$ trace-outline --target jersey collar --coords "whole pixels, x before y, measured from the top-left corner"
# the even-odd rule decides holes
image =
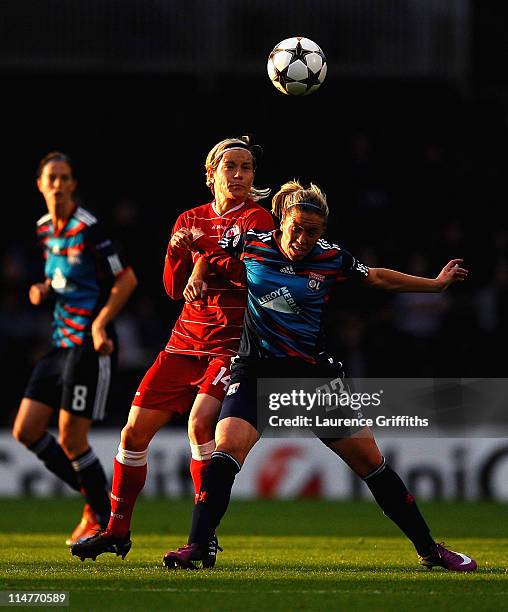
[[[216,207],[216,203],[214,199],[211,204],[212,208],[214,212],[218,217],[222,217],[233,212],[238,210],[245,205],[245,201],[238,205],[228,210],[221,215],[217,210]]]
[[[53,220],[52,223],[54,236],[57,237],[61,236],[66,229],[70,221],[73,217],[78,207],[77,203],[74,203],[74,206],[71,211],[68,218],[67,218],[65,223],[62,227],[62,228],[58,230],[53,224]]]

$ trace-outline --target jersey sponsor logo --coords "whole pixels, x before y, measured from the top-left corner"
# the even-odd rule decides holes
[[[67,279],[60,268],[58,266],[54,271],[51,283],[52,288],[56,291],[64,291],[67,287]]]
[[[290,292],[286,285],[279,288],[259,298],[258,297],[259,304],[265,308],[271,309],[277,312],[286,313],[294,313],[299,314],[301,313],[301,309],[296,302]]]
[[[228,238],[232,237],[237,234],[241,232],[240,227],[236,224],[232,226],[225,224],[218,223],[212,225],[212,230],[217,230],[222,233],[224,233],[223,237]]]
[[[322,284],[325,280],[325,276],[319,274],[314,272],[310,272],[309,277],[308,283],[307,284],[308,288],[314,291],[318,291],[321,287]]]
[[[62,271],[58,266],[53,273],[51,283],[52,289],[61,294],[66,293],[70,293],[76,290],[76,285],[70,282]]]
[[[287,274],[295,275],[295,272],[291,264],[286,266],[280,269],[280,272]]]

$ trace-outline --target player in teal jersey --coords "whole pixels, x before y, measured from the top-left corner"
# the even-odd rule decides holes
[[[452,284],[466,279],[468,271],[461,267],[462,259],[451,260],[434,279],[418,277],[383,268],[369,268],[339,246],[321,240],[329,213],[325,196],[315,184],[306,189],[295,180],[285,184],[274,197],[272,211],[281,221],[281,229],[266,233],[251,231],[223,242],[227,252],[220,253],[208,238],[195,230],[188,233],[190,247],[205,253],[212,268],[226,275],[241,264],[227,253],[241,259],[245,267],[248,292],[248,305],[239,353],[233,364],[230,387],[223,403],[216,430],[216,450],[202,484],[199,500],[194,509],[192,525],[187,545],[164,555],[164,564],[171,568],[196,568],[204,557],[209,535],[219,524],[227,508],[234,480],[249,452],[261,435],[257,421],[256,382],[258,378],[269,377],[310,378],[334,378],[334,360],[322,359],[321,324],[324,306],[331,288],[339,282],[355,278],[373,287],[392,291],[441,292]],[[427,567],[440,566],[453,571],[475,571],[476,562],[463,554],[454,552],[435,542],[413,498],[398,475],[385,461],[370,430],[362,427],[349,433],[337,432],[341,437],[321,440],[365,481],[384,513],[393,520],[414,545],[423,565]],[[187,299],[195,299],[203,288],[196,282],[183,293]]]
[[[67,543],[79,540],[107,523],[110,512],[109,487],[102,466],[88,443],[88,432],[93,422],[103,420],[117,351],[113,320],[126,303],[137,284],[136,276],[121,253],[105,233],[94,215],[76,203],[74,195],[77,184],[70,158],[57,150],[48,154],[40,162],[37,173],[37,186],[46,203],[48,211],[37,223],[37,235],[45,260],[45,281],[30,286],[29,299],[36,307],[48,298],[54,298],[52,348],[37,363],[25,390],[13,428],[13,436],[36,455],[50,471],[84,496],[86,501],[81,520]],[[55,410],[59,410],[59,442],[47,430]]]

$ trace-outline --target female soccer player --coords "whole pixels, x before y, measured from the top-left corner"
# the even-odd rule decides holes
[[[249,452],[259,438],[256,409],[256,382],[258,377],[290,377],[337,378],[337,372],[327,358],[321,359],[320,329],[324,305],[333,285],[354,277],[373,287],[394,291],[441,292],[453,283],[462,281],[468,276],[459,259],[450,260],[435,279],[418,277],[383,268],[369,268],[336,245],[320,239],[326,225],[328,210],[325,195],[313,183],[307,189],[295,180],[283,185],[273,199],[272,213],[281,219],[281,229],[268,233],[253,231],[222,242],[228,252],[243,260],[249,295],[244,327],[238,355],[232,367],[231,384],[221,410],[216,430],[216,448],[204,478],[198,501],[194,509],[192,525],[187,545],[164,555],[164,564],[168,567],[195,568],[203,559],[210,533],[214,532],[227,508],[234,480]],[[477,563],[465,555],[450,551],[435,542],[414,500],[399,477],[385,461],[370,430],[363,428],[356,432],[333,440],[322,440],[364,480],[385,514],[392,519],[413,543],[423,564],[428,567],[439,566],[456,571],[474,571]],[[210,240],[194,229],[187,236],[188,244],[206,254],[210,265],[225,275],[239,266],[238,260],[213,253]],[[191,300],[197,289],[191,286],[186,292]]]
[[[207,293],[191,303],[185,303],[166,346],[144,377],[135,396],[114,463],[111,519],[105,531],[71,548],[72,554],[82,558],[94,558],[103,552],[113,552],[124,557],[130,549],[130,522],[136,499],[146,480],[148,445],[155,434],[175,413],[184,414],[192,408],[189,418],[189,435],[192,454],[191,469],[196,495],[200,491],[202,478],[215,447],[214,434],[217,417],[230,377],[230,363],[238,348],[246,302],[246,289],[233,284],[222,276],[212,275],[207,280]],[[187,283],[192,286],[200,281],[199,256],[189,250],[186,237],[191,228],[199,228],[215,245],[222,236],[234,239],[253,228],[273,229],[272,215],[256,202],[269,194],[270,189],[258,189],[253,186],[258,149],[245,137],[225,139],[213,147],[205,160],[206,181],[214,197],[213,201],[182,213],[176,221],[168,247],[164,271],[164,285],[169,296],[174,299],[182,298]],[[205,564],[213,565],[218,544],[212,533]]]
[[[72,534],[68,543],[90,535],[108,523],[110,511],[109,488],[102,466],[89,445],[87,435],[93,421],[99,421],[104,418],[112,371],[116,362],[117,346],[112,323],[138,284],[135,274],[106,234],[95,216],[75,202],[74,193],[77,186],[70,157],[57,151],[46,155],[39,164],[37,172],[37,186],[46,203],[48,211],[37,223],[37,237],[45,258],[45,281],[31,286],[28,298],[36,306],[49,298],[54,298],[52,348],[36,365],[27,386],[14,423],[13,436],[42,460],[48,469],[74,489],[83,494],[86,500],[81,521]],[[47,430],[54,410],[59,410],[59,443]]]

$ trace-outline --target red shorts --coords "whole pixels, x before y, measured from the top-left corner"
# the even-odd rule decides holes
[[[190,410],[197,394],[201,393],[210,395],[222,402],[224,398],[230,378],[231,357],[227,357],[183,355],[161,351],[153,364],[143,377],[132,403],[137,406],[148,409],[162,410],[174,413],[184,414]]]

